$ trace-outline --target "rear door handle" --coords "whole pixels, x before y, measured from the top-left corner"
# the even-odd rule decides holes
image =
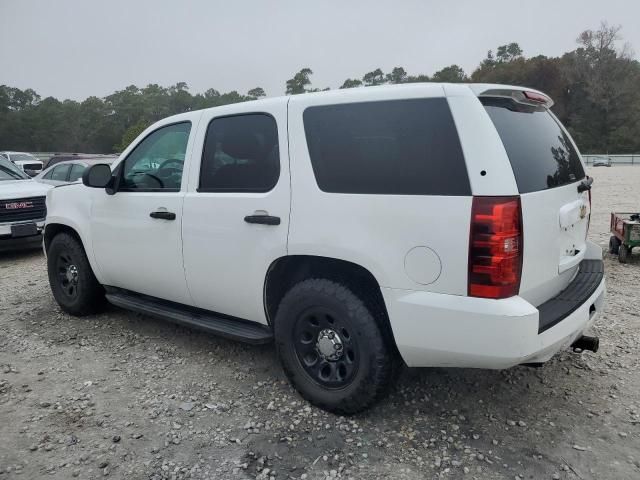
[[[174,220],[176,219],[176,214],[172,212],[164,211],[154,211],[149,214],[150,217],[155,219]]]
[[[251,224],[277,225],[281,223],[280,217],[268,215],[249,215],[244,217],[244,221]]]

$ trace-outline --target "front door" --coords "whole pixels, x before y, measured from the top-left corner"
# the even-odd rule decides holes
[[[94,189],[91,220],[94,255],[104,278],[104,284],[185,304],[192,304],[186,285],[183,266],[181,230],[184,194],[182,190],[183,168],[185,158],[189,158],[193,141],[191,133],[195,128],[189,120],[159,127],[139,142],[116,168],[117,176],[116,193],[110,196],[102,189]]]
[[[219,109],[203,114],[196,142],[198,146],[203,145],[203,151],[194,150],[194,164],[184,205],[183,232],[185,269],[189,290],[197,307],[249,320],[266,323],[263,299],[265,276],[273,261],[285,255],[289,220],[290,198],[286,121],[286,102],[275,101],[262,104],[265,109],[261,111],[249,110],[252,106],[248,104],[246,113],[237,114],[238,106],[234,107],[234,115],[226,115]]]

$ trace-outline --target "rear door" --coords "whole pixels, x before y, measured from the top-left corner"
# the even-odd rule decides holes
[[[570,136],[553,115],[545,106],[524,104],[507,97],[482,97],[481,101],[499,134],[509,159],[521,198],[524,231],[523,248],[524,253],[520,295],[537,305],[547,300],[566,287],[571,280],[586,251],[586,240],[590,211],[589,191],[580,192],[578,187],[586,177],[584,168],[578,152]]]
[[[189,188],[184,201],[182,232],[184,252],[184,267],[189,291],[196,307],[261,323],[267,323],[263,300],[264,281],[268,270],[273,261],[287,254],[287,238],[290,208],[290,189],[287,138],[287,102],[279,99],[204,111],[196,139]]]

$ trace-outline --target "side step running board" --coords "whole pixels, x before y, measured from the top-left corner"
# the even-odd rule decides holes
[[[252,344],[263,344],[271,342],[274,338],[271,329],[264,325],[244,320],[231,318],[200,310],[193,309],[172,303],[118,291],[111,291],[106,294],[107,300],[114,305],[126,309],[183,325],[221,336],[226,338]]]

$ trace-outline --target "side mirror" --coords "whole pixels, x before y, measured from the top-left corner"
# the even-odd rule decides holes
[[[112,183],[113,178],[111,169],[108,164],[96,164],[84,170],[82,177],[82,181],[85,186],[93,188],[108,188]]]

